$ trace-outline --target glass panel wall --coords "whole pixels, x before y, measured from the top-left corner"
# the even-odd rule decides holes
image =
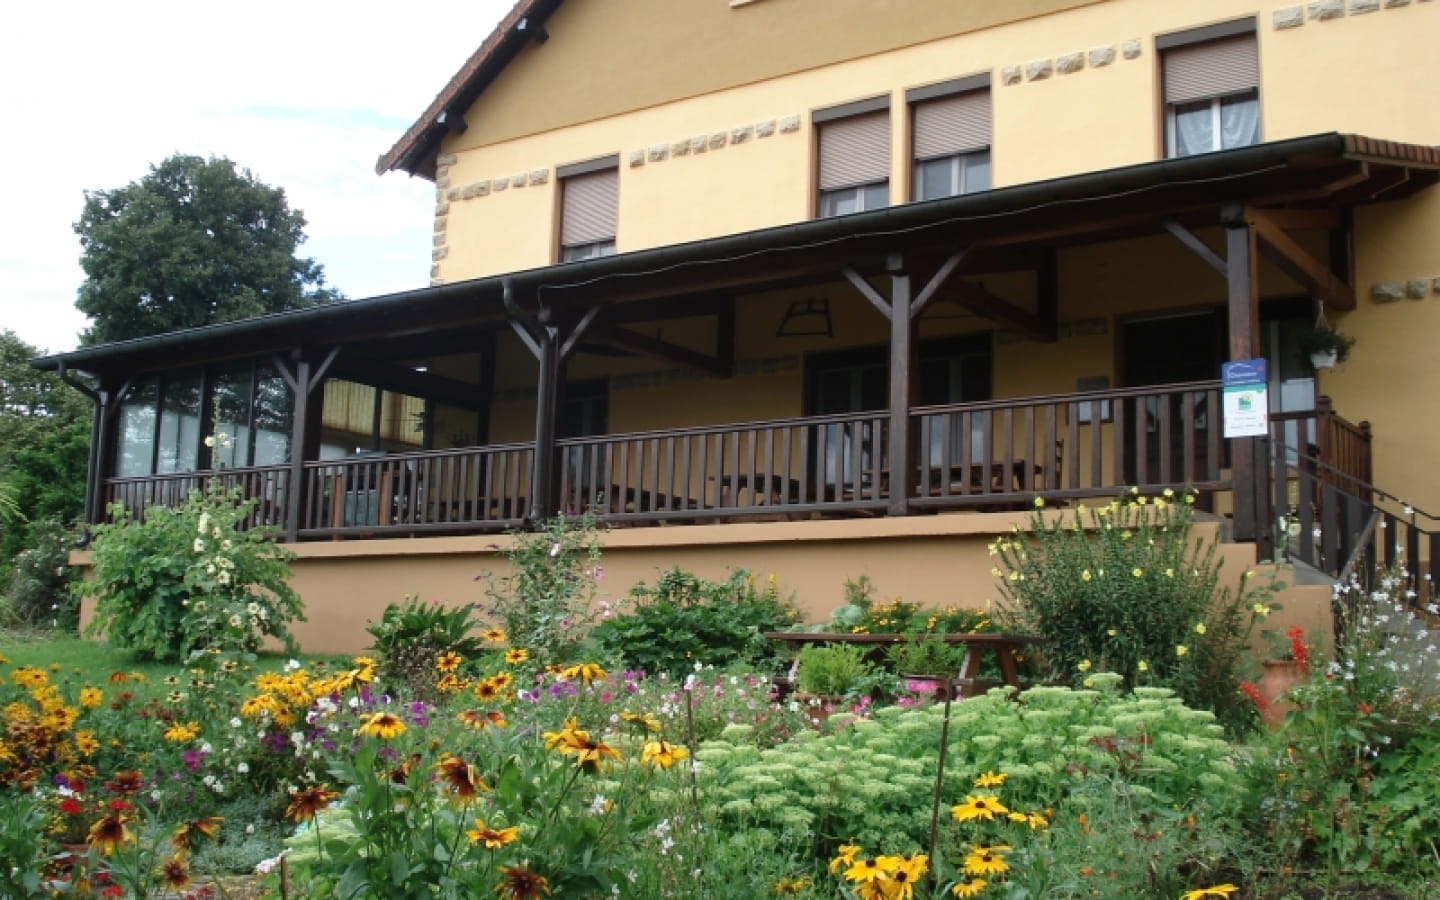
[[[147,381],[133,387],[122,401],[118,417],[116,460],[116,473],[121,476],[151,475],[154,461],[155,439],[159,386],[156,381]]]
[[[201,436],[202,378],[194,377],[167,381],[164,385],[164,395],[161,407],[156,472],[162,474],[197,470]]]

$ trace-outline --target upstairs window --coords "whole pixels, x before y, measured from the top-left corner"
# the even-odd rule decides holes
[[[813,120],[818,132],[818,217],[828,217],[882,208],[889,205],[890,148],[889,97],[881,97],[815,112]]]
[[[560,262],[570,262],[612,255],[616,252],[616,241],[618,210],[618,154],[605,158],[558,168],[557,175],[561,188]]]
[[[989,74],[914,89],[906,93],[912,110],[913,196],[915,200],[929,200],[986,190],[991,186],[991,103]]]
[[[1260,142],[1258,79],[1258,57],[1253,18],[1161,37],[1157,42],[1163,61],[1167,156],[1178,157],[1254,144]]]

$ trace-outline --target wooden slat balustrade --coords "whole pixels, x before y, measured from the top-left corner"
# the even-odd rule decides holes
[[[137,518],[146,509],[153,506],[175,507],[184,503],[192,491],[203,492],[211,478],[217,478],[226,490],[239,488],[243,497],[257,501],[242,522],[242,527],[248,528],[260,525],[282,526],[289,478],[288,465],[221,469],[217,472],[206,471],[145,476],[116,477],[105,480],[103,495],[105,506],[118,502]]]

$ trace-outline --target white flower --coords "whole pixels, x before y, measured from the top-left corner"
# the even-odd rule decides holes
[[[204,445],[208,448],[212,448],[216,446],[216,438],[213,434],[204,438]]]
[[[239,717],[233,717],[230,721],[230,727],[238,729],[242,727],[243,723]]]
[[[196,553],[201,553],[205,552],[205,546],[203,538],[196,538],[193,544],[193,551]]]
[[[231,578],[229,571],[220,571],[216,576],[217,582],[221,585],[229,585]],[[238,617],[232,617],[232,622],[238,626]]]
[[[242,761],[237,765],[236,770],[238,774],[247,774],[250,770],[248,763]]]
[[[284,664],[283,669],[286,673],[297,671],[301,668],[301,664],[298,660],[291,658]]]

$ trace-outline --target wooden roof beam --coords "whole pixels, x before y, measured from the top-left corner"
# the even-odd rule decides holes
[[[1334,310],[1353,310],[1357,304],[1353,286],[1345,282],[1291,238],[1265,210],[1247,206],[1244,217],[1254,229],[1259,243],[1258,250],[1314,296],[1321,299]]]
[[[936,290],[936,298],[955,304],[994,321],[1037,342],[1052,343],[1057,340],[1057,326],[1054,320],[1046,321],[1039,316],[991,294],[973,283],[959,279]]]
[[[331,376],[385,390],[436,401],[458,408],[473,411],[482,411],[488,408],[488,396],[483,395],[479,386],[447,377],[374,360],[351,360],[339,361],[332,368]]]
[[[718,378],[730,378],[733,374],[733,357],[728,364],[724,354],[710,356],[664,340],[635,332],[625,328],[595,326],[590,329],[590,337],[594,341],[669,361]]]

